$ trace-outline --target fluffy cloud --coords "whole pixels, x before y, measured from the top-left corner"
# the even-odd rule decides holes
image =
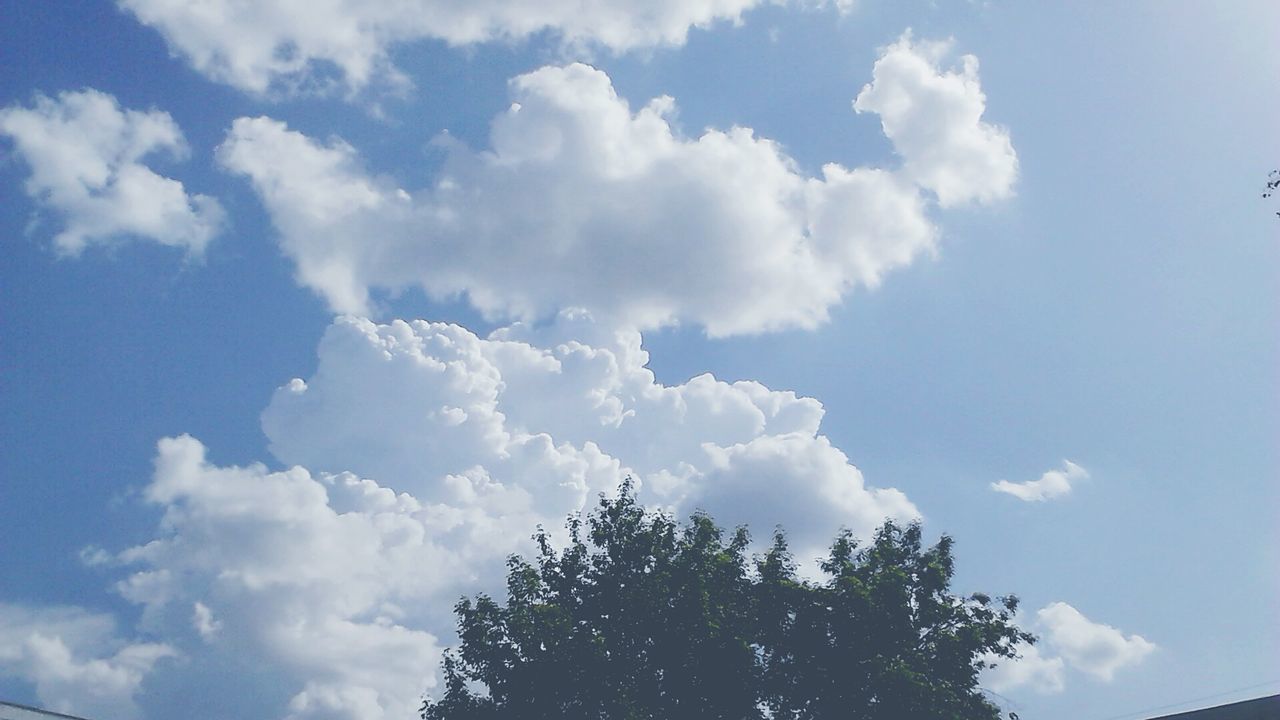
[[[934,250],[936,237],[918,181],[950,203],[958,192],[911,172],[826,165],[820,177],[805,177],[778,144],[741,127],[685,139],[670,125],[675,101],[661,97],[634,111],[615,92],[605,73],[583,65],[543,68],[512,80],[512,105],[492,122],[491,151],[474,152],[444,137],[449,159],[433,186],[411,193],[363,169],[356,151],[338,139],[320,143],[268,118],[236,120],[218,154],[223,167],[249,177],[273,219],[284,252],[295,261],[299,282],[321,293],[337,312],[369,313],[371,288],[396,289],[419,286],[435,297],[462,295],[491,318],[544,318],[566,307],[585,307],[603,322],[643,328],[684,321],[700,324],[712,335],[758,332],[787,327],[815,327],[854,286],[875,286],[886,273]],[[900,42],[885,58],[913,57],[933,83],[880,71],[859,102],[890,95],[915,100],[918,109],[947,104],[952,86],[977,91],[972,67],[963,77],[937,71],[932,60]],[[963,177],[984,189],[963,197],[983,202],[1008,194],[1013,175],[981,176],[981,152],[1011,153],[1007,143],[928,154],[927,163],[939,177]],[[948,149],[964,143],[947,139],[980,136],[986,127],[973,113],[949,113],[934,117],[887,107],[886,126],[910,125],[909,138],[932,131]],[[900,150],[910,163],[922,153],[913,139]]]
[[[372,290],[420,287],[434,296],[463,295],[488,316],[524,319],[484,338],[453,324],[339,318],[324,335],[315,372],[279,388],[261,419],[272,453],[290,469],[215,466],[199,441],[185,436],[161,441],[146,498],[164,513],[155,539],[118,553],[90,552],[95,564],[127,568],[117,591],[143,609],[140,627],[172,645],[125,644],[100,631],[15,631],[0,637],[0,668],[38,684],[79,682],[110,717],[121,714],[156,661],[181,649],[184,662],[163,668],[169,685],[211,684],[210,697],[252,696],[252,716],[369,720],[412,715],[453,629],[448,605],[460,594],[501,587],[502,557],[529,549],[528,535],[538,523],[552,528],[627,476],[638,479],[643,502],[682,514],[704,508],[725,525],[748,523],[759,535],[783,524],[800,558],[813,557],[842,525],[865,537],[885,518],[914,519],[916,508],[897,490],[868,487],[858,469],[821,434],[821,403],[751,382],[723,383],[708,374],[668,387],[649,372],[639,330],[679,321],[698,323],[715,335],[815,326],[854,287],[876,285],[886,273],[934,250],[937,232],[926,213],[931,202],[989,201],[1007,195],[1014,176],[980,177],[987,190],[957,196],[937,177],[973,177],[974,154],[1008,149],[963,140],[984,133],[980,112],[941,115],[938,120],[979,128],[936,128],[943,151],[927,152],[914,139],[898,145],[905,169],[824,167],[819,177],[805,176],[777,144],[741,127],[683,138],[671,124],[674,102],[662,97],[634,112],[599,70],[574,65],[541,69],[512,81],[513,104],[493,122],[490,150],[477,152],[443,139],[449,160],[431,186],[411,193],[362,167],[357,151],[337,139],[319,143],[269,118],[237,119],[218,155],[223,167],[247,176],[261,196],[302,281],[340,310],[367,312]],[[333,63],[351,89],[394,74],[385,57],[387,44],[433,34],[399,16],[401,5],[309,3],[304,14],[286,3],[189,3],[125,0],[124,5],[165,33],[198,67],[251,90],[306,79],[316,61]],[[216,225],[217,207],[137,163],[148,151],[181,151],[181,135],[166,114],[121,111],[109,97],[89,92],[6,112],[5,119],[66,118],[83,123],[85,160],[67,143],[32,143],[50,162],[30,163],[49,188],[79,187],[85,201],[136,194],[139,172],[161,181],[145,199],[171,206],[173,189],[190,217]],[[488,3],[421,11],[426,23],[482,18],[460,42],[519,36],[550,27],[569,42],[594,41],[617,49],[682,39],[689,26],[739,15],[752,1],[717,4],[571,4],[555,20],[519,29],[524,6]],[[926,78],[880,69],[860,98],[921,95],[920,107],[946,104],[957,78],[971,106],[977,75],[945,72],[905,41],[889,51],[923,59]],[[917,137],[926,115],[885,104],[885,129],[892,139]],[[618,9],[663,19],[643,24],[649,38],[603,31]],[[141,230],[131,227],[58,239],[70,253],[95,238]],[[67,191],[33,190],[54,208]],[[51,627],[18,618],[13,627]]]
[[[1060,657],[1050,657],[1042,654],[1040,645],[1024,645],[1019,648],[1020,657],[1014,660],[999,658],[988,658],[995,666],[983,675],[983,685],[1001,693],[1020,687],[1027,687],[1039,693],[1058,693],[1065,689],[1065,661]]]
[[[642,500],[683,514],[702,507],[726,524],[748,522],[765,534],[778,522],[791,530],[799,557],[816,556],[841,525],[865,536],[886,517],[913,518],[917,511],[899,491],[866,487],[858,470],[819,433],[822,409],[816,401],[748,382],[728,384],[705,375],[671,388],[655,383],[637,332],[603,328],[581,313],[565,313],[549,326],[513,325],[483,339],[456,325],[399,321],[384,325],[349,317],[335,320],[319,346],[319,367],[311,377],[282,386],[262,418],[274,454],[294,467],[277,472],[260,465],[224,468],[208,462],[203,444],[186,436],[161,441],[146,499],[164,510],[156,539],[115,554],[89,553],[96,562],[129,568],[117,590],[143,608],[141,627],[171,639],[189,660],[165,682],[224,683],[207,691],[216,696],[245,690],[244,668],[271,668],[272,685],[254,690],[259,714],[274,706],[282,717],[366,720],[410,716],[437,671],[440,646],[453,635],[452,603],[460,594],[501,590],[505,556],[533,550],[529,537],[538,523],[553,529],[630,474],[639,481]]]
[[[318,369],[309,380],[297,379],[278,390],[262,419],[272,452],[282,461],[328,472],[349,470],[429,502],[455,503],[457,497],[502,491],[537,498],[533,509],[554,525],[596,493],[611,490],[628,474],[641,482],[646,501],[682,512],[705,508],[726,524],[749,522],[761,533],[782,522],[800,543],[817,550],[843,525],[865,536],[886,517],[913,518],[917,511],[898,490],[866,488],[858,470],[818,432],[823,410],[817,401],[749,382],[725,383],[705,374],[675,387],[656,383],[636,331],[605,329],[580,312],[570,312],[543,328],[518,323],[483,340],[460,326],[420,321],[382,325],[351,317],[337,319],[320,344]]]
[[[398,44],[427,39],[441,40],[455,46],[495,40],[519,40],[547,31],[567,46],[601,46],[617,53],[642,47],[681,45],[692,28],[705,28],[719,22],[740,23],[743,13],[767,0],[544,0],[535,4],[518,0],[419,0],[411,3],[398,0],[266,0],[255,2],[215,0],[194,3],[171,0],[117,0],[142,22],[157,29],[172,47],[204,75],[257,94],[276,89],[323,89],[337,85],[354,92],[374,82],[404,87],[409,81],[390,63],[389,50]],[[833,2],[842,12],[850,9],[850,0]],[[801,4],[823,5],[821,1]]]
[[[32,608],[11,604],[0,604],[0,674],[17,677],[34,685],[41,702],[53,710],[122,718],[135,716],[134,696],[138,693],[141,683],[159,660],[177,655],[171,646],[154,643],[129,643],[117,637],[115,623],[110,617],[71,607],[50,607]]]
[[[1000,692],[1024,686],[1042,694],[1060,692],[1065,688],[1067,666],[1109,683],[1119,669],[1140,664],[1157,646],[1138,635],[1126,635],[1116,628],[1090,620],[1069,604],[1055,601],[1037,612],[1031,627],[1041,637],[1038,645],[1021,647],[1019,660],[993,659],[997,666],[983,675],[984,684]]]
[[[1137,635],[1125,635],[1116,628],[1091,621],[1073,607],[1065,603],[1055,602],[1037,612],[1037,620],[1045,635],[1045,639],[1072,667],[1107,682],[1111,681],[1116,671],[1124,667],[1138,664],[1156,649],[1156,645]]]
[[[991,483],[991,488],[995,491],[1008,494],[1027,502],[1043,502],[1069,494],[1074,483],[1089,477],[1088,472],[1082,467],[1064,459],[1062,470],[1048,470],[1037,480],[1014,483],[1004,480]]]
[[[75,256],[91,243],[109,243],[125,236],[137,236],[185,249],[189,255],[199,255],[223,223],[223,211],[215,199],[202,195],[189,195],[179,181],[158,174],[142,163],[145,157],[159,153],[182,159],[188,151],[181,132],[169,114],[157,110],[141,111],[121,108],[113,96],[92,89],[60,93],[56,99],[38,95],[32,108],[15,104],[0,110],[0,134],[10,137],[17,152],[32,169],[25,189],[32,198],[61,217],[64,227],[53,239],[58,251]]]
[[[904,161],[903,172],[920,185],[934,192],[943,207],[1004,199],[1010,195],[1018,172],[1018,160],[1006,130],[982,121],[986,100],[979,81],[977,57],[965,54],[957,71],[939,71],[938,64],[950,51],[951,43],[915,43],[908,32],[896,43],[888,47],[873,68],[874,81],[865,87],[854,102],[855,111],[878,113],[885,132]]]
[[[122,596],[144,607],[143,623],[180,643],[194,662],[184,670],[196,677],[219,656],[235,656],[238,674],[259,665],[278,673],[277,704],[287,708],[288,717],[373,719],[412,716],[425,686],[436,670],[439,654],[435,636],[421,628],[425,606],[447,608],[452,598],[435,595],[471,576],[458,554],[438,545],[449,533],[439,511],[350,474],[313,476],[301,467],[274,473],[262,466],[218,467],[206,462],[204,446],[187,436],[160,441],[153,480],[145,497],[165,510],[159,536],[151,542],[120,552],[116,561],[134,569],[118,586]],[[218,692],[227,693],[253,680],[227,673]]]

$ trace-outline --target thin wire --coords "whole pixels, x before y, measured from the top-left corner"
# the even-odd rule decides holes
[[[1007,708],[1011,708],[1016,711],[1022,711],[1024,708],[1019,704],[1007,697],[990,689],[979,687],[978,689],[982,692],[993,696],[1002,700]]]
[[[1150,712],[1175,708],[1192,703],[1213,699],[1236,693],[1280,683],[1280,678],[1269,681],[1225,691],[1211,695],[1189,699],[1174,703],[1160,706],[1151,707],[1119,715],[1111,716],[1102,720],[1121,720]]]

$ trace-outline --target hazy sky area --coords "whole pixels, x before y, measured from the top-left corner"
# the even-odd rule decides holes
[[[631,475],[645,503],[685,515],[699,508],[764,538],[782,524],[801,558],[816,558],[841,526],[864,537],[884,519],[922,519],[927,535],[956,538],[956,592],[1015,593],[1038,644],[982,679],[995,703],[1027,720],[1129,720],[1280,691],[1280,487],[1280,202],[1260,198],[1268,172],[1280,166],[1280,6],[1273,2],[952,2],[695,0],[271,1],[0,2],[0,698],[105,720],[261,718],[371,720],[413,717],[452,638],[455,599],[501,586],[505,557]]]

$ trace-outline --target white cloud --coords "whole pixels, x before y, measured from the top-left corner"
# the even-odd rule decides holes
[[[1041,653],[1040,645],[1019,645],[1019,658],[1011,659],[994,657],[988,658],[988,662],[995,663],[995,667],[985,672],[982,679],[983,685],[999,692],[1005,692],[1016,688],[1027,687],[1037,692],[1046,694],[1062,692],[1065,688],[1065,661],[1059,657],[1050,657]]]
[[[672,388],[655,383],[637,332],[605,329],[580,313],[566,313],[549,326],[514,325],[483,339],[456,325],[420,322],[380,325],[358,318],[339,318],[324,335],[314,376],[282,386],[262,418],[274,454],[295,467],[275,473],[262,466],[219,467],[207,462],[203,445],[188,436],[161,441],[147,499],[165,510],[158,538],[118,554],[113,561],[135,569],[118,587],[126,598],[143,606],[143,626],[175,638],[198,672],[218,653],[234,655],[242,666],[268,665],[283,677],[274,689],[289,717],[373,720],[411,715],[439,663],[439,638],[452,637],[451,602],[461,594],[500,589],[505,556],[531,550],[529,536],[538,524],[554,529],[631,473],[640,481],[643,501],[684,514],[703,507],[724,524],[748,522],[765,535],[779,522],[791,531],[800,558],[816,555],[842,525],[865,536],[886,517],[913,518],[917,511],[899,491],[866,487],[858,470],[818,432],[823,409],[816,401],[748,382],[728,384],[704,375]],[[379,482],[337,471],[348,467]]]
[[[1117,670],[1141,663],[1157,646],[1138,635],[1125,635],[1116,628],[1091,621],[1072,606],[1061,602],[1054,602],[1037,612],[1037,620],[1045,635],[1045,641],[1059,653],[1072,667],[1107,682],[1112,680]]]
[[[437,544],[446,534],[439,511],[350,474],[313,476],[301,467],[274,473],[262,466],[218,467],[206,461],[204,446],[185,436],[160,441],[153,480],[145,497],[165,510],[157,538],[119,553],[117,561],[135,569],[118,587],[123,597],[144,606],[143,624],[178,642],[194,662],[173,672],[199,675],[218,655],[233,655],[238,673],[268,666],[279,676],[277,704],[291,708],[290,717],[372,719],[412,716],[425,686],[436,670],[439,654],[435,635],[420,628],[425,607],[444,614],[453,598],[436,594],[472,576],[459,554]],[[238,685],[253,685],[255,680],[227,673],[222,678],[201,677],[201,682],[225,683],[219,692],[235,692]]]
[[[691,28],[707,28],[718,23],[739,23],[747,10],[765,3],[782,4],[784,0],[541,0],[535,3],[518,0],[419,0],[411,3],[398,0],[262,0],[254,2],[211,0],[195,3],[173,0],[118,0],[120,5],[163,35],[172,49],[184,56],[197,70],[214,79],[257,94],[279,89],[328,89],[333,85],[355,92],[373,83],[402,87],[410,81],[390,62],[389,51],[396,45],[432,38],[457,46],[496,40],[514,41],[547,31],[566,46],[599,46],[614,52],[650,47],[683,45]],[[851,10],[851,0],[835,0],[842,13]],[[825,5],[819,0],[799,5]]]
[[[1084,468],[1065,459],[1062,470],[1048,470],[1037,480],[1014,483],[1004,480],[991,483],[991,488],[996,491],[1008,494],[1027,502],[1043,502],[1069,494],[1074,483],[1088,478],[1089,474]]]
[[[876,286],[884,274],[934,250],[937,232],[926,215],[927,203],[914,181],[898,172],[827,164],[820,177],[805,177],[778,144],[739,127],[683,139],[670,123],[675,101],[664,96],[633,112],[602,72],[583,65],[543,68],[512,80],[513,105],[493,121],[490,151],[476,152],[443,138],[449,159],[432,187],[411,193],[363,169],[355,149],[337,139],[321,143],[268,118],[236,120],[218,154],[223,167],[249,177],[272,217],[284,252],[296,263],[298,281],[318,292],[339,312],[370,313],[370,288],[394,290],[418,285],[434,296],[462,295],[492,318],[545,318],[564,308],[585,307],[603,322],[646,329],[683,320],[702,325],[712,335],[759,332],[788,327],[815,327],[856,286]],[[953,113],[938,117],[936,132],[946,137],[971,135],[978,118]],[[930,161],[942,173],[950,158],[966,165],[954,175],[976,176],[972,153],[953,153]],[[894,45],[893,53],[910,55],[931,69],[931,60]],[[982,202],[1001,195],[994,190],[971,196]],[[1013,178],[979,179],[994,188]],[[936,76],[946,87],[950,74]]]
[[[1030,624],[1020,617],[1018,623],[1039,635],[1038,645],[1020,645],[1018,659],[987,658],[997,666],[984,672],[982,679],[983,684],[999,692],[1025,687],[1040,693],[1055,693],[1064,691],[1068,666],[1104,682],[1111,682],[1117,670],[1139,664],[1158,647],[1137,634],[1126,635],[1114,627],[1091,621],[1068,603],[1054,602],[1039,610]]]
[[[1011,197],[1018,172],[1018,160],[1006,130],[982,121],[986,103],[978,75],[978,59],[964,54],[959,70],[939,71],[938,64],[948,53],[952,43],[913,42],[909,31],[896,43],[888,47],[874,66],[874,80],[863,89],[853,104],[856,111],[878,113],[885,131],[904,161],[904,174],[935,193],[944,208],[971,202],[990,202]]]
[[[200,601],[196,601],[193,606],[192,621],[193,625],[202,638],[211,641],[222,628],[222,623],[214,618],[213,614],[210,608]]]
[[[452,604],[458,596],[484,590],[501,594],[505,556],[533,550],[529,537],[539,523],[553,530],[630,474],[639,480],[642,501],[681,513],[705,508],[723,524],[749,523],[765,538],[777,522],[790,529],[799,558],[813,557],[845,525],[864,537],[885,518],[912,519],[917,511],[899,491],[866,487],[858,470],[819,433],[823,407],[815,401],[750,382],[723,383],[706,374],[676,387],[657,384],[636,331],[611,330],[574,311],[545,326],[513,325],[483,339],[456,325],[398,321],[384,325],[349,317],[337,319],[323,337],[315,374],[280,387],[262,419],[274,454],[295,467],[274,472],[261,465],[221,467],[208,462],[203,444],[187,436],[161,440],[146,499],[164,510],[155,539],[115,554],[85,553],[96,565],[130,568],[117,590],[143,608],[141,627],[171,640],[188,659],[163,680],[170,684],[206,683],[214,694],[256,686],[256,708],[280,707],[277,717],[367,720],[411,716],[438,668],[440,644],[453,636]],[[266,689],[241,674],[270,667],[274,678]]]
[[[115,623],[110,617],[71,607],[47,607],[33,608],[0,602],[0,674],[19,678],[33,685],[42,703],[56,711],[116,718],[129,718],[137,715],[134,699],[143,680],[159,660],[177,655],[170,646],[156,643],[129,643],[117,637]]]
[[[397,321],[383,326],[355,318],[340,318],[323,337],[316,374],[280,388],[262,417],[273,454],[285,462],[331,472],[350,470],[430,502],[450,502],[498,482],[506,494],[520,490],[539,500],[535,509],[551,527],[597,492],[612,490],[626,474],[641,480],[646,501],[685,512],[701,506],[726,525],[750,521],[757,532],[769,533],[776,522],[788,527],[799,542],[815,549],[827,543],[842,524],[866,536],[886,517],[913,518],[917,511],[899,491],[867,488],[859,471],[818,432],[823,410],[816,400],[770,390],[755,382],[724,383],[704,374],[676,387],[656,383],[636,331],[610,331],[579,313],[564,313],[548,327],[516,325],[483,339],[454,324]]]
[[[63,228],[53,239],[59,252],[75,256],[91,243],[106,244],[127,236],[141,237],[185,249],[190,256],[198,256],[222,226],[224,214],[218,202],[207,195],[188,195],[181,182],[158,174],[141,162],[150,155],[167,154],[180,160],[189,152],[179,128],[167,113],[156,110],[140,111],[121,108],[113,96],[91,89],[60,93],[56,99],[37,95],[33,108],[15,104],[0,110],[0,134],[10,137],[17,152],[32,169],[25,189],[33,199],[62,218]]]
[[[185,657],[165,681],[213,683],[228,695],[253,685],[277,717],[364,720],[411,716],[438,665],[440,641],[452,634],[451,602],[460,594],[501,587],[504,556],[529,549],[528,535],[538,523],[551,528],[630,474],[640,481],[642,501],[683,514],[704,508],[725,526],[748,522],[759,536],[783,524],[801,560],[816,556],[842,525],[865,538],[884,518],[911,519],[919,513],[900,491],[867,486],[857,468],[821,434],[822,404],[752,382],[725,383],[707,375],[665,387],[649,372],[639,329],[680,321],[701,324],[714,335],[814,326],[854,287],[876,285],[885,273],[933,250],[937,235],[921,187],[940,190],[915,172],[827,165],[819,177],[804,176],[777,144],[740,127],[684,139],[671,125],[674,101],[661,97],[634,113],[599,70],[575,65],[541,69],[512,81],[513,106],[494,121],[490,151],[478,152],[450,143],[447,165],[431,187],[412,193],[362,168],[356,150],[336,139],[320,143],[267,118],[237,119],[218,155],[223,166],[252,179],[303,282],[340,310],[369,311],[371,289],[423,288],[434,295],[462,294],[489,316],[526,319],[483,338],[452,324],[338,318],[321,341],[316,372],[279,388],[261,419],[273,454],[292,468],[222,467],[208,461],[203,444],[188,436],[161,440],[146,498],[164,511],[155,540],[113,554],[90,550],[84,557],[100,567],[129,567],[118,592],[143,608],[140,628],[168,639]],[[388,73],[385,39],[365,26],[327,24],[346,9],[334,2],[311,5],[292,55],[277,52],[280,4],[198,5],[129,0],[128,7],[179,23],[165,33],[203,68],[254,90],[305,76],[312,60],[337,62],[349,87]],[[65,639],[62,653],[0,655],[0,666],[39,685],[43,677],[118,676],[112,701],[126,708],[142,677],[172,646]],[[155,149],[180,150],[182,137],[166,114],[121,112],[107,96],[90,94],[79,102],[112,109],[130,131],[116,134],[101,177]],[[50,166],[89,188],[94,178],[66,159]],[[269,52],[224,53],[219,32]],[[221,27],[198,52],[175,37]],[[596,35],[560,28],[565,38],[627,47]],[[678,16],[697,6],[670,4],[653,11]],[[484,25],[478,39],[520,33]],[[507,7],[493,3],[449,11],[463,14]]]

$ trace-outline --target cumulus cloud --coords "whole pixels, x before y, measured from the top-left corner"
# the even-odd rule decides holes
[[[53,606],[34,608],[0,602],[0,674],[19,678],[33,685],[42,703],[56,711],[107,717],[129,718],[137,715],[134,699],[142,682],[159,660],[176,656],[175,649],[165,644],[126,641],[117,636],[114,620],[108,616],[89,612],[81,608]]]
[[[410,82],[392,63],[388,52],[398,44],[430,39],[457,46],[496,40],[512,41],[547,32],[567,46],[598,46],[618,53],[638,48],[683,45],[690,30],[720,23],[739,23],[747,10],[765,3],[782,4],[787,0],[544,0],[534,3],[517,0],[484,0],[480,1],[424,0],[408,3],[397,0],[262,0],[258,2],[215,0],[194,3],[165,0],[117,0],[143,23],[160,31],[172,49],[186,58],[198,71],[214,79],[257,94],[276,89],[326,89],[335,86],[355,92],[375,82],[401,88]],[[851,0],[834,0],[841,13],[851,10]],[[825,5],[819,0],[800,4]]]
[[[1065,661],[1060,657],[1050,657],[1042,654],[1040,645],[1021,645],[1018,659],[1009,659],[992,657],[987,660],[995,665],[983,675],[983,685],[1001,693],[1020,687],[1026,687],[1040,693],[1048,694],[1062,692],[1065,687]]]
[[[215,465],[200,442],[186,436],[161,440],[146,498],[164,513],[154,540],[118,552],[90,551],[84,557],[99,567],[126,568],[117,591],[142,609],[140,627],[173,643],[164,646],[63,640],[66,661],[39,666],[133,668],[112,698],[125,707],[152,663],[180,648],[185,662],[171,677],[220,685],[214,697],[254,693],[255,716],[371,720],[412,715],[438,664],[440,646],[453,632],[449,604],[460,594],[501,587],[502,557],[529,549],[528,535],[538,523],[552,528],[630,475],[638,480],[642,502],[683,514],[702,508],[724,525],[748,524],[760,535],[781,523],[801,560],[816,556],[841,526],[865,538],[884,518],[913,519],[919,512],[900,491],[868,486],[855,465],[821,433],[822,404],[749,381],[726,383],[707,374],[667,387],[649,372],[639,330],[685,320],[718,335],[815,326],[855,287],[874,287],[886,273],[934,250],[937,232],[927,215],[932,191],[943,205],[955,199],[921,171],[825,166],[818,177],[805,175],[777,144],[741,127],[685,138],[673,127],[674,101],[662,97],[635,111],[617,95],[606,74],[583,65],[544,68],[511,81],[513,104],[493,122],[490,150],[474,151],[444,138],[448,161],[430,187],[411,192],[364,168],[356,150],[337,138],[319,142],[268,118],[238,119],[217,154],[223,167],[249,177],[269,212],[300,280],[341,311],[369,312],[372,291],[420,287],[433,296],[462,295],[489,317],[521,320],[484,338],[454,324],[338,318],[320,342],[316,372],[279,387],[261,419],[272,452],[288,469]],[[123,1],[205,69],[254,90],[306,75],[317,61],[334,63],[353,88],[392,71],[377,24],[334,23],[335,13],[375,13],[391,5],[310,4],[297,38],[278,40],[275,20],[295,16],[287,5]],[[138,140],[115,140],[130,164],[151,150],[182,147],[177,127],[153,111]],[[679,39],[699,6],[729,19],[752,3],[659,5],[627,11],[678,17]],[[594,11],[623,5],[572,5],[590,31],[555,25],[567,41],[588,40],[625,50],[588,21]],[[39,684],[32,660],[6,649],[0,667]],[[481,22],[472,41],[533,33]],[[897,84],[926,93],[897,73],[877,73],[871,95]],[[447,9],[458,15],[508,9],[497,2]],[[980,113],[944,115],[939,121],[980,124]],[[243,53],[221,47],[220,33],[251,49]],[[990,190],[965,197],[981,203],[1004,195]],[[894,121],[909,126],[923,122],[909,112]],[[919,152],[899,146],[905,168]]]
[[[991,483],[991,488],[995,491],[1008,494],[1026,502],[1042,502],[1064,496],[1070,493],[1074,483],[1088,478],[1089,474],[1084,468],[1068,460],[1064,460],[1062,469],[1047,471],[1037,480],[1014,483],[1004,480]]]
[[[1091,621],[1072,606],[1061,602],[1054,602],[1037,612],[1037,622],[1044,632],[1046,642],[1059,653],[1074,668],[1107,682],[1112,680],[1117,670],[1141,663],[1157,646],[1138,635],[1126,635],[1114,627]]]
[[[1090,620],[1069,604],[1055,601],[1038,611],[1029,627],[1041,637],[1038,645],[1019,647],[1020,657],[1015,660],[991,658],[997,666],[983,674],[983,684],[999,692],[1024,687],[1042,693],[1058,693],[1065,688],[1067,667],[1072,668],[1104,682],[1111,682],[1117,670],[1139,664],[1156,649],[1156,645],[1136,634],[1126,635],[1116,628]]]
[[[750,382],[725,383],[705,375],[673,387],[655,382],[637,332],[606,328],[573,311],[545,326],[515,324],[482,338],[454,324],[398,321],[382,325],[354,317],[338,318],[325,334],[315,374],[280,387],[262,419],[273,453],[292,468],[222,467],[208,461],[203,444],[188,436],[161,440],[146,499],[164,510],[158,534],[153,540],[107,557],[92,552],[97,564],[129,568],[117,590],[143,608],[142,626],[176,642],[190,663],[172,672],[232,687],[244,681],[236,672],[210,673],[222,658],[235,658],[234,667],[270,667],[275,679],[257,702],[289,718],[374,719],[411,716],[438,668],[441,646],[453,636],[452,602],[461,594],[501,590],[505,556],[533,550],[530,535],[539,523],[553,530],[630,474],[638,481],[643,502],[682,514],[704,508],[726,525],[747,522],[765,534],[779,521],[792,532],[798,556],[816,556],[842,525],[865,537],[885,518],[914,519],[918,512],[899,491],[867,487],[857,469],[820,434],[820,403]]]
[[[989,202],[1010,197],[1018,171],[1018,161],[1007,131],[982,120],[987,100],[980,86],[977,57],[964,55],[957,70],[939,71],[938,64],[951,51],[951,42],[914,42],[909,31],[897,42],[887,48],[874,66],[873,79],[854,100],[855,111],[879,114],[884,131],[904,161],[904,173],[936,194],[943,208],[973,202]]]
[[[420,628],[423,605],[448,607],[450,597],[437,597],[433,591],[454,587],[471,572],[457,565],[461,556],[437,545],[448,532],[436,509],[349,474],[315,476],[300,467],[274,473],[261,466],[219,467],[206,462],[204,445],[185,435],[159,442],[154,479],[145,492],[148,500],[164,509],[161,531],[153,541],[120,552],[116,560],[133,570],[117,587],[123,596],[144,607],[143,623],[175,639],[196,662],[189,669],[198,674],[207,655],[234,655],[239,667],[267,666],[279,675],[280,705],[288,707],[288,717],[373,719],[412,716],[426,683],[435,671],[439,655],[435,636]],[[246,678],[228,674],[221,692],[230,692]]]
[[[162,153],[179,160],[189,153],[180,129],[167,113],[156,110],[140,111],[121,108],[113,96],[91,89],[76,92],[64,92],[54,98],[38,95],[32,107],[14,104],[0,110],[0,134],[10,137],[17,153],[30,167],[32,173],[25,186],[29,196],[61,218],[63,227],[53,239],[58,251],[75,256],[91,243],[106,244],[124,237],[140,237],[186,250],[189,255],[199,255],[222,226],[224,214],[217,200],[201,194],[188,194],[181,182],[157,173],[142,162],[146,157]]]
[[[266,117],[236,120],[218,154],[223,167],[248,177],[268,210],[299,281],[323,295],[337,312],[370,313],[370,288],[393,290],[416,286],[437,297],[462,296],[491,318],[543,319],[566,307],[588,308],[600,321],[646,329],[683,320],[701,325],[713,336],[815,326],[856,286],[875,287],[888,272],[934,250],[937,234],[919,186],[943,187],[898,171],[827,164],[819,177],[805,176],[777,144],[742,126],[685,139],[671,124],[675,101],[662,96],[634,112],[602,71],[578,64],[540,69],[511,81],[513,104],[493,121],[490,150],[478,153],[444,137],[449,158],[432,186],[412,193],[363,168],[357,152],[339,139],[319,142]],[[981,178],[973,159],[983,148],[929,156],[932,169],[977,181],[988,190],[965,197],[981,202],[1004,196],[1013,177]],[[969,137],[981,120],[966,113],[937,115],[933,132],[942,137]],[[910,84],[893,75],[877,79],[863,96],[878,97],[894,86],[903,97],[937,94],[932,84]],[[945,90],[953,82],[976,89],[976,75],[938,74],[930,59],[899,43],[891,52],[914,57]],[[912,126],[927,127],[930,119],[909,112]],[[927,97],[919,103],[927,108],[940,103]],[[951,172],[950,161],[966,165]]]
[[[781,523],[816,551],[843,525],[865,536],[886,517],[911,518],[918,512],[898,490],[867,488],[859,471],[818,432],[823,412],[819,402],[750,382],[726,383],[704,374],[676,387],[656,383],[637,331],[607,329],[580,312],[567,312],[545,327],[517,324],[483,339],[454,324],[396,321],[384,326],[350,316],[336,320],[320,344],[318,369],[308,380],[297,379],[278,390],[262,418],[272,452],[282,461],[328,472],[349,470],[430,502],[456,502],[453,498],[493,492],[496,487],[538,499],[534,509],[554,525],[596,493],[611,490],[628,474],[640,481],[645,501],[682,512],[705,508],[725,524],[749,523],[762,533]]]

